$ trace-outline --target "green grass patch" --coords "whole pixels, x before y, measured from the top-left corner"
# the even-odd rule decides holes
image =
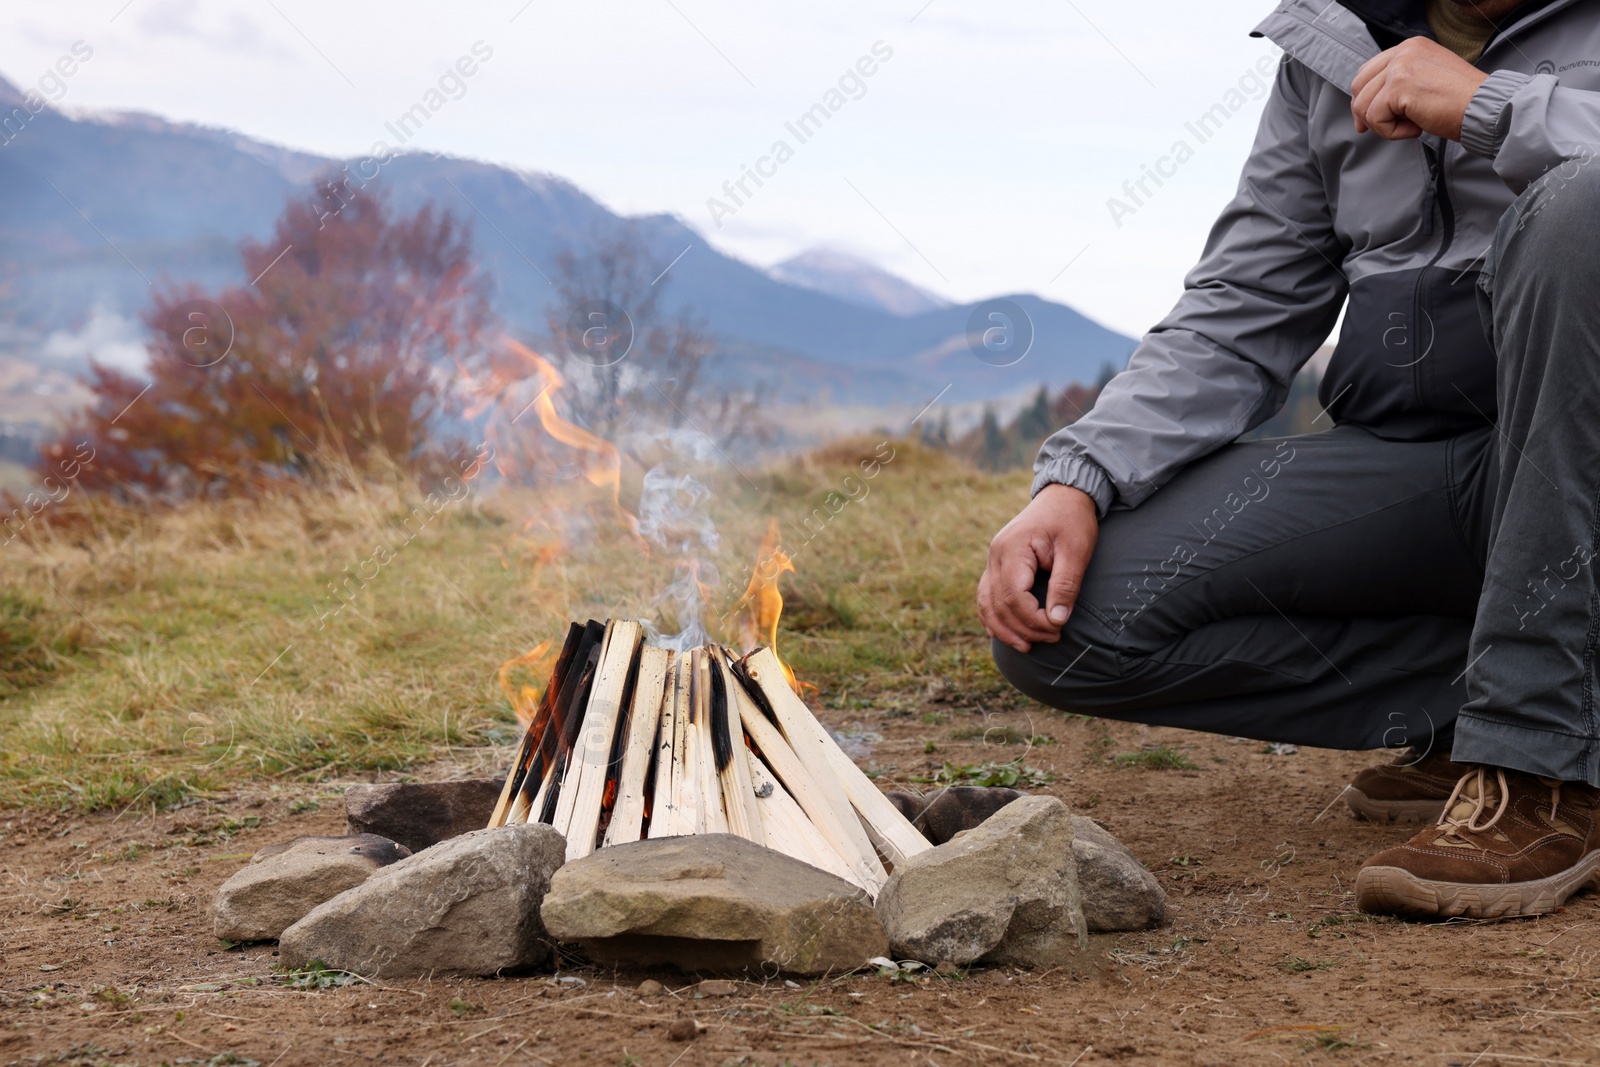
[[[514,744],[520,731],[496,673],[502,663],[562,634],[565,618],[660,617],[654,596],[677,576],[667,553],[646,554],[624,529],[586,512],[570,544],[554,548],[531,522],[545,498],[509,489],[449,506],[407,541],[393,533],[426,487],[374,483],[148,509],[79,494],[44,513],[8,546],[0,591],[0,805],[88,811],[169,808],[251,779],[311,783],[406,770],[471,749]],[[780,582],[787,601],[778,651],[817,692],[808,702],[837,726],[855,709],[941,717],[1022,707],[1028,703],[998,676],[970,602],[991,535],[1027,500],[1027,473],[986,474],[951,456],[895,440],[886,463],[875,439],[834,444],[818,452],[712,477],[712,508],[723,548],[710,561],[723,576],[707,619],[718,639],[743,644],[736,621],[722,617],[741,593],[769,520],[775,518],[796,570]],[[1032,769],[954,771],[965,781],[1027,782]],[[643,471],[625,467],[622,504],[636,508]],[[393,558],[378,568],[371,564],[378,542],[392,543]],[[854,496],[843,508],[817,508],[842,490]],[[877,455],[876,476],[862,479],[861,459]],[[929,713],[927,694],[936,689],[946,705]],[[537,670],[517,682],[543,684]]]
[[[1025,764],[1021,759],[1005,763],[986,761],[976,764],[958,764],[947,762],[930,776],[912,777],[912,781],[942,785],[960,785],[990,787],[1036,787],[1049,784],[1055,778],[1050,772]]]
[[[1163,744],[1141,749],[1137,751],[1118,753],[1111,757],[1113,763],[1120,768],[1138,768],[1146,770],[1199,770],[1198,766],[1180,751],[1168,745]]]
[[[302,967],[282,969],[278,976],[282,984],[294,989],[312,991],[345,986],[361,980],[357,975],[345,971],[329,968],[320,961],[313,961]]]

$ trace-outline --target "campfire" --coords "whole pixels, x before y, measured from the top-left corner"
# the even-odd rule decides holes
[[[489,825],[544,822],[564,834],[569,862],[607,846],[650,838],[719,833],[734,834],[837,875],[876,897],[891,867],[932,846],[840,748],[791,687],[784,666],[769,646],[739,656],[713,643],[678,652],[645,644],[642,624],[630,620],[592,621],[572,624],[521,743]]]

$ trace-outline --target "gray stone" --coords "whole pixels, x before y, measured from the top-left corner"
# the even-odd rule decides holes
[[[777,970],[806,975],[853,969],[887,950],[889,944],[867,894],[842,879],[787,856],[732,835],[714,834],[648,840],[609,847],[566,865],[555,875],[541,911],[549,932],[560,940],[580,942],[597,961],[641,966],[668,965],[687,971]]]
[[[976,827],[899,865],[879,895],[877,906],[895,958],[968,965],[976,962],[1038,967],[1069,965],[1080,962],[1087,943],[1072,848],[1073,828],[1069,810],[1057,797],[1028,795],[1013,801]]]
[[[319,960],[330,968],[377,976],[488,975],[538,966],[548,959],[551,949],[538,911],[553,874],[565,859],[565,841],[559,833],[545,824],[526,824],[467,833],[377,871],[364,883],[322,904],[282,933],[279,958],[285,966],[298,967]]]
[[[1072,848],[1084,915],[1090,932],[1107,932],[1141,930],[1161,925],[1165,917],[1166,895],[1157,880],[1122,842],[1090,818],[1074,815],[1071,820],[1074,832]]]
[[[347,836],[302,836],[260,849],[245,867],[235,873],[217,890],[212,905],[214,935],[220,939],[237,941],[272,940],[322,902],[366,881],[374,871],[412,854],[406,848],[375,834],[359,834]]]
[[[926,805],[914,822],[927,838],[937,845],[950,841],[960,832],[975,828],[1015,800],[1029,794],[1012,788],[1001,787],[954,786],[935,791],[926,797]]]
[[[377,833],[419,852],[438,843],[487,826],[502,789],[503,779],[462,779],[427,783],[397,783],[352,786],[344,793],[348,833]]]
[[[249,862],[255,864],[283,854],[342,848],[346,848],[353,854],[370,858],[379,866],[385,866],[413,854],[411,849],[381,835],[363,832],[343,835],[301,835],[286,841],[264,846],[253,854]]]
[[[903,791],[887,791],[885,796],[900,812],[907,820],[917,824],[928,803],[928,798],[922,795]]]

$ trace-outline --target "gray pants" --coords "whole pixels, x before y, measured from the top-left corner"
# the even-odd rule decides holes
[[[1325,747],[1451,749],[1457,760],[1486,763],[1600,786],[1600,712],[1596,712],[1600,603],[1593,562],[1600,553],[1600,244],[1600,166],[1571,164],[1536,182],[1503,218],[1481,274],[1481,303],[1498,358],[1499,423],[1456,438],[1422,443],[1385,441],[1353,426],[1289,439],[1233,444],[1193,464],[1138,508],[1108,514],[1078,603],[1059,643],[1038,645],[1024,656],[995,641],[995,662],[1014,686],[1047,705],[1093,715]]]

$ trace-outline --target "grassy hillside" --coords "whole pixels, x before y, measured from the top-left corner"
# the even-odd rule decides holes
[[[618,532],[576,525],[565,550],[551,557],[523,526],[536,501],[515,492],[480,493],[445,507],[405,544],[396,532],[424,494],[415,487],[392,483],[292,492],[259,501],[202,502],[153,513],[75,496],[47,511],[0,552],[0,805],[35,804],[86,810],[170,803],[250,777],[309,781],[419,766],[462,748],[510,744],[518,730],[495,674],[502,662],[562,632],[565,617],[649,614],[653,594],[672,578],[671,568]],[[988,538],[1026,496],[1026,474],[990,475],[906,442],[856,441],[721,481],[712,504],[723,542],[714,617],[737,599],[769,518],[777,518],[798,571],[781,582],[788,602],[778,646],[823,703],[911,707],[932,686],[973,704],[1014,699],[1000,687],[970,604]],[[893,456],[866,480],[858,463],[890,448]],[[353,600],[330,599],[330,584],[352,575]],[[392,560],[370,563],[379,542],[395,546]],[[485,768],[505,757],[485,750]]]

